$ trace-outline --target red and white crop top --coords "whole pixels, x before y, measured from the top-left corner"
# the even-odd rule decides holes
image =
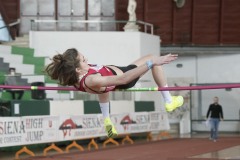
[[[94,92],[99,94],[104,93],[111,91],[115,89],[115,86],[107,86],[105,90],[101,92],[95,91],[87,86],[85,82],[86,77],[93,74],[98,74],[98,73],[102,75],[100,76],[110,76],[114,75],[113,71],[107,67],[102,65],[97,65],[89,64],[90,67],[87,74],[83,76],[79,83],[79,87],[77,88],[79,91],[86,92],[86,91],[83,86],[85,85],[85,87]]]

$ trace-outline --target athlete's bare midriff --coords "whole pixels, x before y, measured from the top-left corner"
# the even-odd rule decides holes
[[[110,68],[115,71],[117,75],[119,75],[123,74],[122,70],[121,70],[118,68],[114,66],[108,66],[106,67]]]

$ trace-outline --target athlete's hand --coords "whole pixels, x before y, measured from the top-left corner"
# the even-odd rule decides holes
[[[167,64],[177,59],[178,57],[178,55],[176,54],[170,54],[172,53],[168,54],[164,56],[157,57],[157,58],[153,60],[153,64],[156,65],[160,65]]]

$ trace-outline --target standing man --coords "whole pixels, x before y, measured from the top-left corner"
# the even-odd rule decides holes
[[[222,106],[217,102],[219,102],[219,98],[218,97],[214,97],[214,103],[212,104],[210,104],[207,114],[207,119],[208,119],[210,115],[211,132],[210,139],[214,141],[215,143],[218,137],[218,129],[220,120],[223,120],[223,115]]]

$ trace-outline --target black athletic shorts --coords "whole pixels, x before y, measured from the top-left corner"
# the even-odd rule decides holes
[[[129,83],[125,85],[122,85],[116,86],[116,89],[126,89],[131,88],[136,84],[140,77],[139,77],[135,79]],[[130,65],[122,67],[113,65],[111,66],[114,66],[118,68],[124,73],[137,67],[136,65],[132,64],[130,64]],[[110,68],[109,69],[114,73],[112,74],[117,75],[115,71]]]

